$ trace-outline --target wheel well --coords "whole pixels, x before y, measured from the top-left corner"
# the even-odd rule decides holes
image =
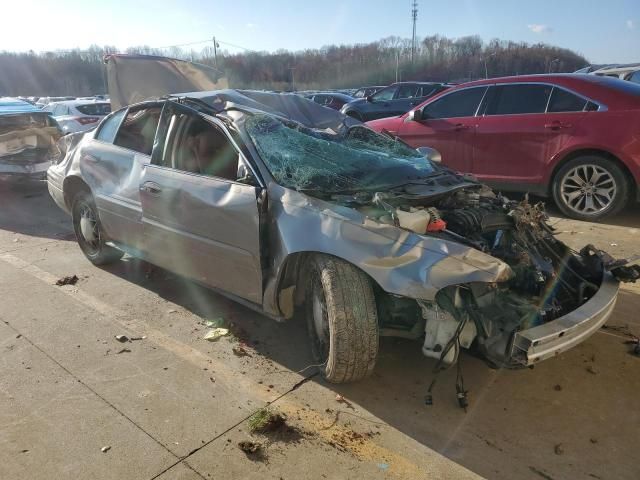
[[[282,294],[290,287],[296,287],[292,298],[294,306],[300,306],[304,300],[304,288],[297,288],[298,284],[303,280],[301,274],[306,263],[313,255],[319,255],[332,256],[340,260],[350,263],[363,272],[370,280],[375,292],[381,289],[378,283],[371,276],[356,265],[346,260],[327,253],[311,251],[299,252],[290,254],[285,260],[285,264],[282,270],[282,273],[278,282],[277,293],[278,302],[279,304],[286,300],[282,298]],[[282,305],[279,305],[280,310],[282,311]]]
[[[69,210],[71,210],[72,206],[73,199],[79,191],[85,191],[91,193],[90,187],[80,178],[76,176],[70,176],[65,179],[63,185],[63,190],[65,203]]]
[[[552,183],[559,170],[568,162],[578,157],[589,155],[598,156],[610,160],[622,169],[628,179],[632,179],[634,178],[631,172],[625,164],[616,156],[604,150],[594,149],[580,149],[572,152],[568,154],[557,163],[551,174],[548,189],[548,193],[551,194],[552,190]],[[636,186],[636,181],[630,181],[629,186],[631,190],[632,198],[635,194]]]

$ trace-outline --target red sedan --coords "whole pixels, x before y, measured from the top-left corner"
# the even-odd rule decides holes
[[[372,121],[366,124],[376,131],[386,131],[415,147],[428,146],[440,151],[444,165],[462,172],[470,172],[492,187],[505,191],[531,192],[541,196],[552,196],[558,206],[567,216],[584,220],[598,220],[617,213],[632,199],[636,199],[640,177],[640,85],[612,78],[577,74],[555,74],[498,78],[467,83],[442,92],[402,116]]]

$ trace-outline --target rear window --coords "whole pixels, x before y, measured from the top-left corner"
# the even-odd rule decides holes
[[[83,114],[88,115],[99,116],[103,116],[108,115],[111,111],[111,107],[109,103],[95,103],[93,104],[88,104],[80,105],[76,106],[77,110]]]

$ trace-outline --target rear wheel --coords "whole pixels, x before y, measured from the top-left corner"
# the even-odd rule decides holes
[[[105,238],[93,197],[87,192],[81,191],[74,197],[72,209],[72,217],[74,230],[79,246],[87,258],[95,265],[101,265],[114,262],[120,259],[125,253],[115,248],[106,245]]]
[[[555,176],[552,187],[554,200],[562,213],[571,218],[588,221],[598,221],[618,213],[625,207],[629,200],[631,189],[624,171],[614,162],[604,157],[593,155],[587,155],[573,159],[562,166]]]
[[[306,314],[312,349],[315,358],[322,367],[322,372],[327,380],[334,383],[343,383],[355,381],[365,378],[373,372],[378,352],[378,321],[376,305],[373,291],[369,278],[361,271],[349,263],[333,257],[318,254],[309,260],[304,277],[307,281],[305,300]]]

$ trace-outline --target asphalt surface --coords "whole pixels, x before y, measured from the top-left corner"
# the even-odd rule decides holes
[[[624,285],[610,325],[573,350],[525,371],[494,371],[472,355],[463,355],[463,372],[471,403],[467,413],[456,406],[453,371],[440,375],[431,407],[423,405],[434,362],[421,356],[419,343],[383,338],[376,374],[364,382],[343,386],[328,385],[315,375],[303,323],[298,321],[278,323],[177,276],[130,257],[105,268],[94,267],[83,257],[73,237],[69,218],[54,205],[43,187],[0,188],[0,478],[69,478],[116,479],[283,478],[383,478],[602,479],[639,479],[638,449],[640,442],[640,359],[629,354],[628,333],[640,334],[640,287]],[[619,256],[640,253],[640,219],[634,208],[603,226],[553,218],[562,238],[575,247],[591,242]],[[249,433],[248,417],[266,406],[286,417],[286,425],[265,434]],[[208,330],[205,321],[221,319],[233,333],[212,343],[202,338]],[[261,444],[257,454],[245,454],[237,445],[245,439]],[[55,281],[70,274],[79,276],[76,285],[57,286]],[[120,344],[115,335],[141,339]]]

